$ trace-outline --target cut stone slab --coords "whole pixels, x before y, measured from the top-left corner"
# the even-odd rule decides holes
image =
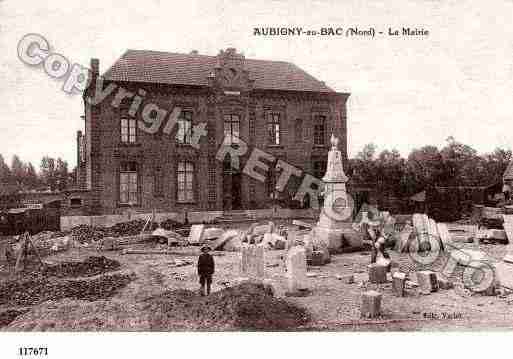
[[[296,246],[289,250],[287,254],[286,263],[288,286],[288,293],[294,293],[300,290],[307,289],[306,282],[307,284],[307,269],[306,256],[305,249],[299,246]]]
[[[507,288],[511,290],[513,290],[513,264],[501,262],[499,262],[495,264],[495,274],[497,277],[497,281],[500,282],[500,285]]]
[[[376,291],[367,291],[362,294],[361,313],[361,317],[366,318],[375,318],[380,316],[381,310],[382,294]]]
[[[322,252],[314,250],[311,255],[311,265],[314,266],[320,266],[324,265],[324,256]]]
[[[368,265],[368,269],[369,281],[372,283],[386,283],[387,273],[387,268],[388,266],[378,263],[373,263]]]
[[[503,216],[503,227],[506,233],[509,243],[513,243],[513,215],[505,214]]]
[[[444,249],[447,249],[447,244],[450,244],[451,240],[451,237],[448,229],[446,224],[444,223],[437,223],[438,231],[440,238],[441,241],[444,247]]]
[[[223,235],[224,231],[222,228],[218,228],[214,227],[215,228],[206,228],[203,233],[202,239],[207,240],[213,240],[219,238]]]
[[[423,294],[431,294],[429,293],[434,292],[438,291],[438,281],[436,275],[433,271],[420,271],[418,272],[417,273],[417,278],[419,286],[419,291]]]
[[[263,279],[265,275],[264,247],[263,245],[249,245],[245,244],[241,246],[240,263],[240,273],[241,277],[247,277],[251,279]]]
[[[473,262],[485,262],[489,261],[489,259],[485,252],[476,250],[464,249],[455,249],[450,251],[450,256],[459,264],[465,266],[469,265]]]
[[[213,242],[210,246],[212,250],[222,250],[225,243],[233,238],[241,235],[240,231],[234,230],[227,230],[229,231],[225,231],[221,237]]]
[[[311,229],[315,226],[313,225],[300,220],[293,220],[292,223],[294,225],[296,225],[302,228],[307,228]]]
[[[392,287],[393,291],[396,296],[401,297],[405,296],[405,290],[406,274],[401,272],[397,272],[392,275]]]
[[[202,224],[198,224],[196,225],[192,225],[191,228],[188,240],[191,244],[197,244],[201,242],[203,238],[203,233],[206,227]]]
[[[446,278],[441,276],[437,275],[438,287],[439,289],[446,290],[452,289],[454,286],[453,282]]]

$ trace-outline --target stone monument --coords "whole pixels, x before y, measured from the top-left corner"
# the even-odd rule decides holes
[[[306,284],[307,280],[307,275],[306,277],[307,269],[306,256],[305,249],[300,246],[295,246],[287,252],[286,262],[288,293],[294,294],[302,290],[306,290],[307,288]]]
[[[263,244],[243,244],[241,248],[240,257],[240,272],[241,278],[244,278],[255,281],[260,281],[264,279],[265,275],[265,265],[264,254],[265,250]]]
[[[344,243],[350,247],[361,247],[363,244],[362,235],[353,228],[352,220],[353,202],[351,197],[347,194],[346,185],[348,178],[344,173],[341,153],[338,149],[338,140],[332,133],[331,140],[331,148],[328,154],[327,170],[325,175],[322,179],[324,186],[324,202],[317,225],[313,228],[312,233],[314,241],[320,241],[324,243],[330,252],[335,252],[341,248]]]

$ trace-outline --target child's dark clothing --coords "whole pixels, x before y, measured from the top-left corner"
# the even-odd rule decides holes
[[[215,266],[213,256],[208,253],[202,253],[199,257],[197,266],[202,295],[205,295],[205,284],[206,286],[206,295],[210,294],[211,285],[212,281],[212,276],[215,270]]]

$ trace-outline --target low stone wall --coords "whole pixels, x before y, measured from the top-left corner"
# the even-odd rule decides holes
[[[109,227],[119,223],[126,222],[138,219],[147,219],[152,213],[145,213],[143,214],[133,214],[111,215],[87,216],[62,216],[60,219],[60,224],[61,230],[68,230],[79,225],[88,225],[100,227]],[[155,222],[161,222],[167,219],[171,219],[179,222],[183,222],[185,218],[182,213],[170,212],[172,213],[156,213],[155,218]]]
[[[125,222],[137,219],[147,219],[152,213],[128,213],[130,214],[86,216],[62,216],[60,219],[60,226],[61,230],[68,230],[79,225],[88,225],[102,227],[109,227],[119,223]],[[245,213],[250,219],[259,220],[271,218],[288,219],[313,219],[318,218],[319,212],[312,209],[290,209],[278,208],[275,213],[272,209],[252,210],[241,211],[237,213]],[[223,211],[192,211],[187,213],[187,218],[190,223],[206,223],[213,222],[224,215]],[[171,219],[183,223],[185,220],[185,214],[177,212],[169,212],[165,213],[155,213],[155,222],[161,222],[167,219]]]

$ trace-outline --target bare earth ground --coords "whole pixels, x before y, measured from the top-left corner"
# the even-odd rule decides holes
[[[333,255],[330,263],[321,267],[309,267],[308,287],[312,290],[309,296],[301,297],[284,297],[285,285],[284,251],[266,251],[266,276],[278,283],[278,295],[291,303],[307,309],[311,316],[311,322],[297,330],[382,331],[477,330],[501,330],[513,328],[513,295],[491,296],[465,293],[458,289],[443,290],[427,295],[421,295],[416,288],[407,289],[407,297],[396,297],[392,294],[391,283],[378,285],[369,283],[366,268],[369,261],[369,252],[362,252]],[[60,301],[43,303],[32,307],[32,311],[39,311],[43,319],[46,311],[60,312],[63,322],[75,311],[91,323],[79,327],[93,330],[99,326],[104,330],[147,330],[147,319],[141,306],[145,299],[168,290],[177,289],[198,290],[198,284],[195,265],[197,258],[191,251],[199,252],[197,247],[180,248],[187,255],[146,255],[138,254],[122,255],[120,251],[103,252],[99,254],[95,249],[77,248],[44,258],[46,261],[55,262],[75,260],[82,260],[92,255],[104,255],[121,263],[120,269],[110,273],[134,273],[137,277],[110,299],[95,301],[81,301],[66,299]],[[213,291],[218,291],[237,282],[238,274],[239,252],[217,252]],[[360,320],[360,297],[363,291],[375,288],[383,293],[382,305],[383,317],[376,320]],[[400,254],[390,251],[391,258],[399,264],[404,272],[415,268],[407,254]],[[52,330],[40,323],[37,327],[17,322],[14,327],[4,328],[8,330]],[[479,246],[499,259],[505,247],[499,245]],[[356,282],[350,285],[336,276],[354,274]],[[173,266],[173,259],[190,260],[194,264],[178,267]],[[3,305],[0,311],[30,309]],[[7,274],[4,269],[0,278],[5,278]],[[477,247],[473,243],[463,247]],[[149,248],[147,243],[138,248]],[[182,330],[188,330],[185,322]]]

